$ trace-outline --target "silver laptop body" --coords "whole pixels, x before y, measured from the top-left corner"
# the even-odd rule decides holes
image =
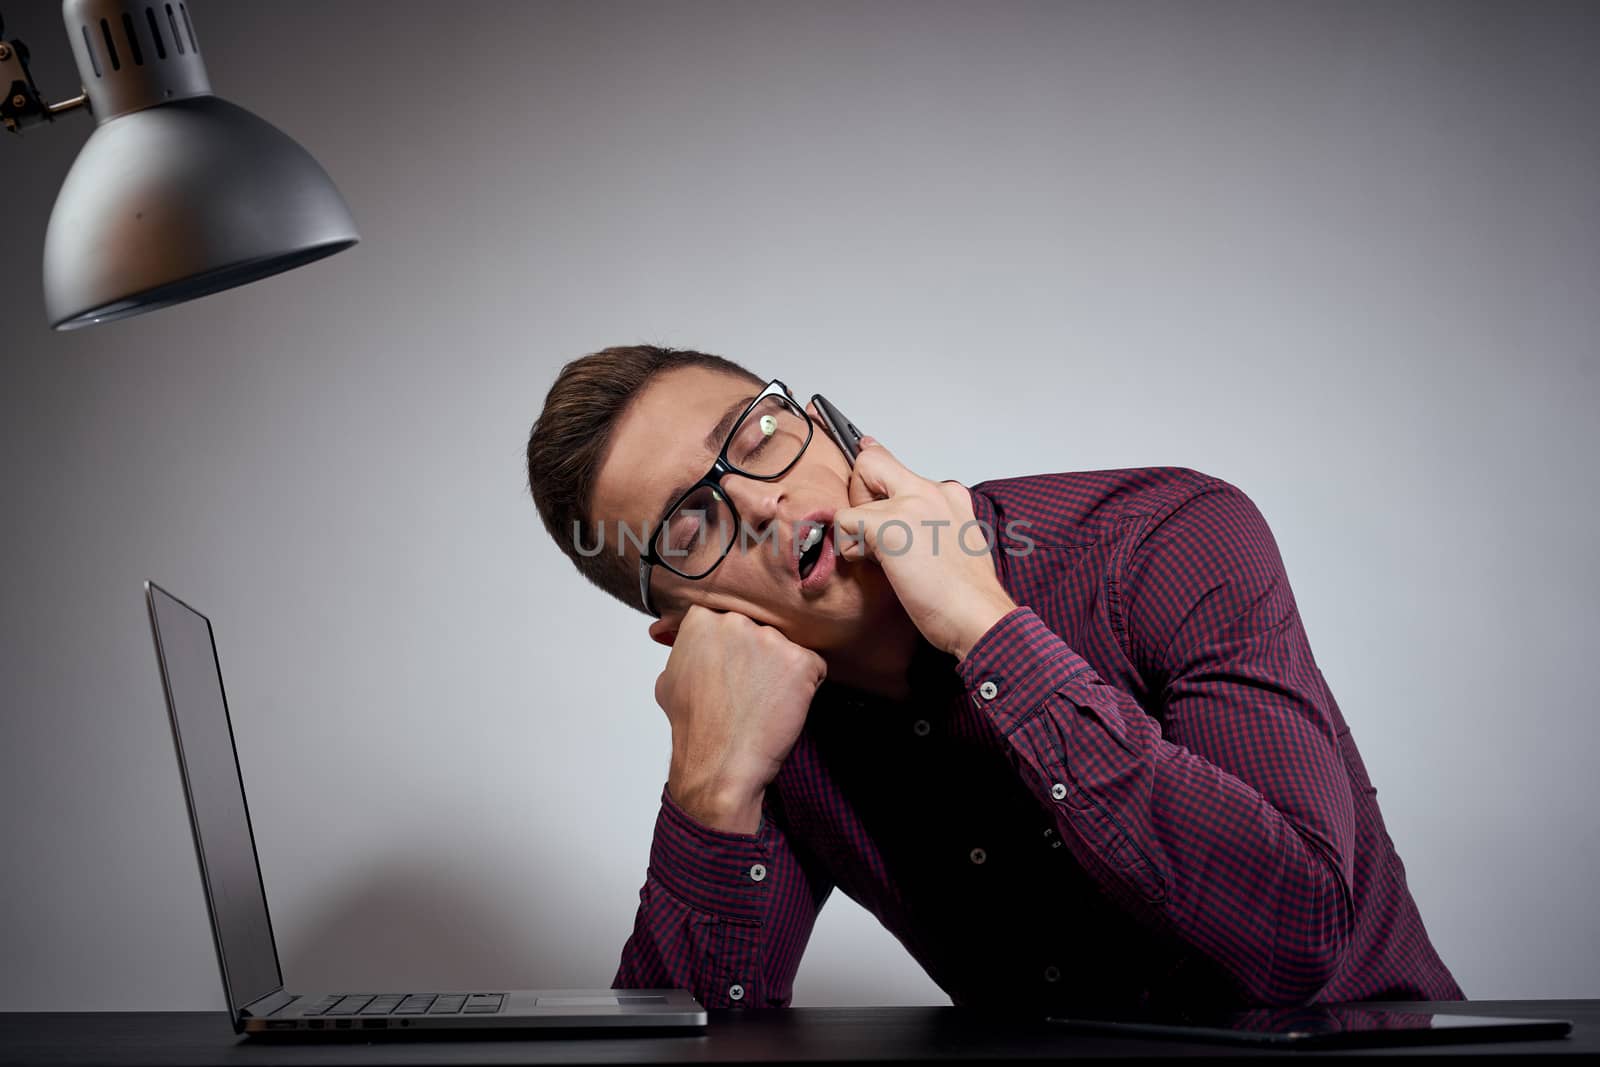
[[[322,1033],[427,1030],[699,1030],[706,1026],[706,1011],[687,990],[507,990],[495,988],[324,992],[292,992],[284,989],[210,622],[205,616],[152,582],[146,582],[147,597],[173,734],[225,992],[235,1033]]]

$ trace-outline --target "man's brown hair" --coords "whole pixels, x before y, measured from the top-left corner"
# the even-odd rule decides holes
[[[545,528],[585,578],[624,603],[647,615],[639,597],[637,572],[620,553],[616,537],[609,544],[595,528],[591,508],[594,486],[616,422],[632,401],[659,372],[696,365],[739,376],[758,388],[766,383],[741,365],[718,356],[693,350],[639,345],[611,347],[572,360],[561,369],[531,430],[527,447],[528,485]],[[580,530],[585,553],[579,551],[575,532]],[[685,426],[684,433],[696,433],[698,428]],[[658,609],[668,606],[657,600]]]

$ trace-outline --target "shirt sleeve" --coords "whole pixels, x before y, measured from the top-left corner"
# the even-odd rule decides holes
[[[612,988],[682,988],[690,990],[705,1007],[789,1006],[793,980],[816,917],[834,887],[814,863],[802,861],[764,801],[762,821],[755,835],[721,831],[705,826],[677,805],[664,787],[633,931],[625,944]]]
[[[1314,662],[1276,544],[1257,508],[1235,487],[1214,479],[1164,513],[1152,516],[1133,545],[1109,570],[1107,611],[1130,660],[1146,683],[1145,699],[1163,712],[1160,722],[1131,694],[1108,683],[1028,606],[1003,616],[956,667],[976,714],[1004,739],[1016,768],[1051,816],[1078,861],[1102,889],[1151,926],[1167,931],[1221,966],[1253,1003],[1305,1003],[1334,976],[1353,929],[1353,801],[1336,740],[1331,697]]]

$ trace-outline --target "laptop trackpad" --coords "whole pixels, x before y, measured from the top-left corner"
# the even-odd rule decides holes
[[[659,995],[590,995],[586,996],[569,996],[537,997],[535,1007],[600,1007],[623,1006],[642,1004],[666,1004],[666,997]]]

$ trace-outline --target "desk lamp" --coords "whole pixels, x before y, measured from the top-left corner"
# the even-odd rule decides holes
[[[0,24],[0,122],[12,132],[54,121],[60,114],[87,106],[97,124],[62,183],[48,225],[42,262],[47,320],[56,330],[67,330],[155,310],[285,271],[350,247],[359,241],[348,207],[325,172],[299,144],[267,121],[213,94],[195,32],[191,0],[63,0],[63,17],[81,81],[81,95],[52,105],[40,97],[28,67],[28,49],[21,41],[6,41]]]

